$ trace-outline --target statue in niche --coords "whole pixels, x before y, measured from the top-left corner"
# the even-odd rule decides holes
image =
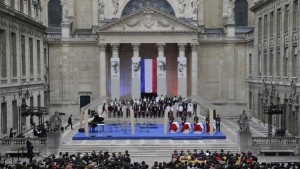
[[[193,14],[197,14],[198,12],[198,10],[199,0],[192,0],[191,5],[193,13]]]
[[[63,12],[62,10],[63,14],[63,20],[66,20],[68,15],[68,0],[62,0],[62,8]]]
[[[99,12],[99,16],[104,15],[104,6],[105,8],[104,0],[99,0],[98,7]]]
[[[241,131],[249,131],[249,120],[247,114],[246,115],[245,110],[242,111],[244,112],[240,115],[239,116],[237,123],[239,124],[240,130]]]
[[[185,10],[186,5],[185,0],[178,0],[179,6],[179,10],[181,14],[183,14]]]
[[[227,10],[228,14],[228,20],[230,21],[234,21],[235,14],[234,10],[235,6],[233,0],[229,0],[231,1],[229,2]]]
[[[112,0],[114,10],[113,14],[116,15],[118,13],[119,5],[119,0]]]
[[[60,130],[62,126],[62,121],[61,117],[58,112],[54,112],[56,113],[50,117],[48,125],[50,126],[48,126],[49,128],[49,132],[55,132],[60,131]]]

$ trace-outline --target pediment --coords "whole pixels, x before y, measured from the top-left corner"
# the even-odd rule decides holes
[[[195,26],[181,20],[171,15],[167,14],[164,13],[151,8],[145,8],[143,9],[138,11],[134,13],[107,24],[106,24],[99,28],[98,32],[102,33],[123,32],[179,32],[198,32],[198,28]]]

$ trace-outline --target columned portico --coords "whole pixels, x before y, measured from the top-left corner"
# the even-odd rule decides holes
[[[142,82],[144,82],[142,76],[146,77],[146,73],[143,74],[143,66],[141,60],[146,61],[145,59],[152,59],[152,61],[147,60],[147,64],[152,63],[153,72],[149,74],[154,77],[153,81],[149,82],[149,76],[147,76],[147,86],[153,82],[153,86],[157,86],[157,90],[148,94],[153,94],[174,96],[181,95],[184,99],[191,95],[197,95],[198,91],[197,89],[198,85],[197,81],[198,73],[197,65],[198,57],[197,53],[198,35],[199,32],[197,27],[187,23],[175,17],[163,13],[150,8],[146,8],[140,11],[123,17],[110,23],[104,25],[97,30],[99,37],[99,43],[110,47],[105,55],[105,50],[100,51],[100,63],[105,64],[107,61],[101,59],[104,55],[110,64],[110,76],[108,69],[104,70],[105,65],[101,66],[100,81],[101,90],[104,90],[104,83],[110,84],[102,81],[104,77],[103,72],[107,73],[111,78],[110,85],[106,88],[110,94],[112,99],[121,97],[139,99],[144,90]],[[188,88],[192,86],[192,90],[188,94]],[[124,66],[125,63],[132,66]],[[188,67],[192,69],[187,71]],[[112,57],[109,56],[111,52]]]

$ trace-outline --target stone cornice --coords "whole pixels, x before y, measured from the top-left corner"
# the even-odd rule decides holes
[[[47,27],[40,23],[36,21],[30,16],[26,15],[23,13],[8,6],[2,3],[0,3],[0,14],[8,15],[13,18],[15,19],[13,20],[17,19],[24,22],[24,23],[29,24],[33,26],[36,26],[34,27],[42,30],[43,30],[43,31],[47,29]]]
[[[151,26],[153,25],[148,25],[153,23],[153,21],[148,19],[152,19],[153,18],[139,18],[138,15],[145,14],[145,13],[150,14],[156,13],[157,14],[177,24],[185,26],[189,30],[185,32],[199,32],[198,27],[195,26],[173,16],[162,12],[152,8],[144,8],[140,10],[133,13],[129,15],[116,20],[104,25],[103,26],[98,28],[97,32],[100,33],[114,32],[115,33],[127,33],[125,32],[129,30],[125,30],[113,31],[108,30],[110,27],[117,26],[124,22],[124,21],[129,19],[133,19],[134,20],[130,22],[129,27],[133,27],[135,26],[143,19],[142,22],[147,26]],[[166,26],[170,26],[170,23],[166,23],[163,21],[159,22],[159,23],[166,27]],[[152,33],[153,30],[148,30],[144,32],[150,33]],[[179,32],[181,31],[172,30],[169,32]],[[128,31],[131,32],[142,32],[144,31],[139,30],[141,31]]]

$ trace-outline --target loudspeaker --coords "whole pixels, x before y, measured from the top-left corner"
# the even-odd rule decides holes
[[[91,137],[96,137],[96,135],[94,134],[92,134]]]
[[[78,132],[82,132],[80,133],[84,132],[84,128],[80,128],[79,127]]]

